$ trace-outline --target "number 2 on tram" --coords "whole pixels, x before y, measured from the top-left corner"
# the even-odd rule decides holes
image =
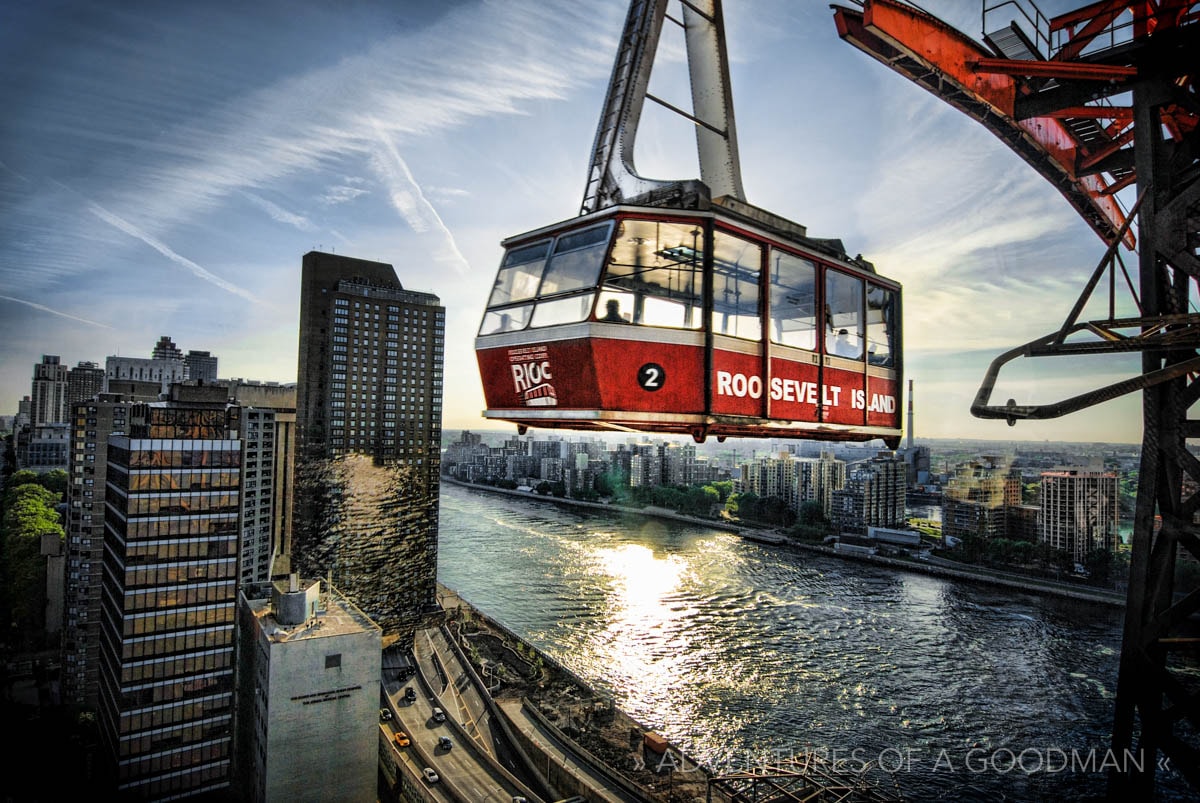
[[[833,241],[808,239],[799,226],[761,211],[758,218],[712,203],[708,210],[684,210],[619,205],[504,240],[505,252],[475,344],[487,405],[485,418],[515,423],[521,433],[529,427],[691,434],[700,443],[709,435],[863,441],[879,438],[895,449],[900,441],[901,333],[901,286],[876,274],[869,262],[847,257]]]

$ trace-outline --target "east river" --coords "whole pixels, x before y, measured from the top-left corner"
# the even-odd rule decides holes
[[[622,516],[481,492],[445,483],[442,491],[438,580],[582,677],[644,725],[656,729],[713,771],[735,770],[805,750],[818,752],[852,773],[873,762],[870,778],[911,801],[1079,800],[1104,794],[1106,764],[1124,759],[1108,752],[1121,636],[1121,611],[873,567],[784,547],[759,545],[718,530],[637,516]],[[1163,799],[1183,799],[1177,780],[1159,773]]]

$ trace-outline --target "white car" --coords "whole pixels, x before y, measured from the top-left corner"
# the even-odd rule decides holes
[[[431,784],[437,783],[440,779],[437,773],[430,767],[425,767],[422,771],[426,781]]]

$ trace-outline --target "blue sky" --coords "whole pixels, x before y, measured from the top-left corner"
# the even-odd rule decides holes
[[[448,310],[444,427],[485,427],[472,341],[501,255],[500,239],[577,214],[598,115],[626,8],[625,1],[508,0],[204,3],[8,1],[0,12],[0,343],[0,413],[14,413],[42,354],[58,354],[69,364],[114,355],[147,356],[160,335],[219,356],[221,377],[295,381],[300,258],[315,249],[392,263],[406,288],[437,293]],[[1099,240],[1050,185],[983,128],[837,38],[829,5],[815,0],[728,0],[725,11],[744,185],[748,201],[806,225],[814,237],[837,237],[905,286],[906,367],[917,388],[917,437],[1139,441],[1141,400],[1134,395],[1057,421],[1017,424],[975,420],[967,411],[989,361],[1000,352],[1057,328],[1104,250]],[[1096,360],[1078,365],[1018,366],[1003,376],[994,400],[1049,401],[1128,376],[1137,366]],[[689,127],[649,107],[638,136],[638,171],[654,179],[698,176]],[[682,106],[689,102],[678,41],[664,39],[651,90]],[[929,0],[922,6],[973,36],[980,35],[978,4]]]

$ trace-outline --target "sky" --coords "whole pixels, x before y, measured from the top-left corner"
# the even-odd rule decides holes
[[[507,237],[577,215],[596,127],[627,6],[624,0],[389,0],[170,3],[68,0],[8,0],[0,6],[0,291],[0,414],[14,414],[42,355],[55,354],[69,365],[114,355],[147,357],[160,336],[219,357],[219,376],[291,383],[296,378],[301,258],[314,249],[393,264],[405,289],[436,293],[447,308],[443,428],[488,429],[473,342]],[[727,0],[724,9],[743,180],[747,201],[807,226],[811,237],[836,237],[904,286],[905,368],[916,389],[916,438],[1140,442],[1140,397],[1134,394],[1055,421],[1006,423],[973,418],[968,410],[990,361],[1002,352],[1059,328],[1105,247],[1056,190],[981,126],[838,38],[829,4],[818,0]],[[1049,403],[1136,374],[1137,362],[1098,358],[1071,364],[1051,359],[1009,364],[992,402]],[[690,125],[648,103],[634,153],[639,174],[664,180],[699,176]],[[666,34],[656,61],[650,91],[685,108],[690,103],[679,37]],[[979,5],[952,0],[925,0],[921,6],[978,39]]]

